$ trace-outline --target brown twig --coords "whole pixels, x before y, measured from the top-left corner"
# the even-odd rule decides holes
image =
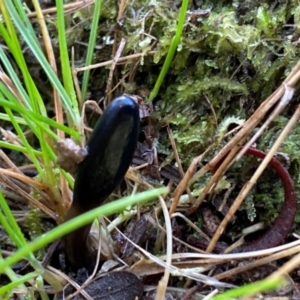
[[[283,185],[285,197],[284,203],[278,216],[271,228],[259,239],[241,246],[239,250],[244,252],[249,251],[253,251],[273,247],[283,242],[290,230],[293,224],[297,208],[297,199],[292,181],[286,169],[276,159],[272,158],[273,153],[271,151],[266,155],[257,149],[249,148],[246,153],[263,159],[262,163],[248,182],[243,188],[236,199],[218,228],[210,242],[206,250],[207,252],[211,252],[217,244],[217,242],[231,219],[250,190],[256,182],[264,169],[269,164],[274,169],[281,180]],[[278,140],[281,141],[281,136],[286,136],[291,128],[291,126],[286,126],[284,130],[274,145],[274,150],[279,143]],[[289,123],[293,123],[294,119],[299,117],[300,109],[299,112],[293,116]]]
[[[77,72],[82,72],[82,71],[94,69],[109,65],[115,62],[113,58],[112,60],[110,60],[96,64],[90,65],[85,67],[77,68],[74,70]],[[153,55],[157,52],[155,51],[150,51],[146,53],[138,53],[129,55],[122,57],[120,57],[117,61],[117,63],[126,62],[127,60],[139,58],[146,55]]]
[[[250,270],[266,264],[292,255],[300,252],[300,246],[296,246],[296,247],[291,248],[271,255],[251,262],[248,264],[240,266],[237,267],[224,272],[215,276],[218,280],[222,280]]]
[[[203,201],[208,193],[213,188],[224,173],[228,168],[232,162],[233,159],[239,150],[239,147],[233,147],[232,149],[227,155],[224,160],[218,169],[216,165],[207,164],[203,169],[206,171],[211,170],[216,170],[209,182],[206,185],[202,192],[197,199],[193,206],[191,207],[190,212],[191,213],[195,212]]]
[[[241,129],[237,133],[219,152],[211,161],[200,170],[202,175],[211,170],[215,170],[218,165],[227,154],[226,163],[225,165],[224,161],[221,166],[222,170],[226,170],[228,164],[232,163],[232,158],[233,160],[235,156],[232,151],[233,147],[243,143],[253,130],[265,116],[273,107],[280,99],[284,94],[286,90],[286,86],[293,88],[298,81],[300,77],[300,59],[297,64],[290,73],[281,85],[261,104],[255,112],[244,124]],[[196,210],[205,198],[207,194],[211,188],[217,181],[212,181],[217,179],[218,175],[215,175],[215,178],[209,182],[207,186],[198,198],[191,211],[192,212]],[[231,159],[227,157],[230,152],[231,150]]]
[[[94,3],[96,1],[94,0],[85,0],[81,1],[78,1],[71,3],[66,4],[62,7],[64,7],[64,11],[66,15],[69,14],[73,13],[77,11]],[[52,14],[56,14],[57,10],[55,6],[50,8],[49,8],[41,10],[41,11],[43,14],[44,15]],[[27,16],[30,18],[34,18],[38,16],[37,12],[32,12],[27,14]]]
[[[116,65],[124,49],[126,42],[124,38],[122,38],[118,48],[114,57],[111,65],[109,74],[105,91],[107,99],[106,104],[107,105],[111,102],[112,96],[111,91],[112,79]]]
[[[179,200],[181,196],[186,189],[188,185],[189,181],[194,174],[195,174],[196,168],[199,163],[210,149],[210,147],[208,147],[208,148],[204,153],[197,157],[193,159],[193,160],[185,174],[183,178],[178,185],[174,193],[174,197],[173,201],[169,210],[169,214],[172,215],[175,211],[177,207]]]

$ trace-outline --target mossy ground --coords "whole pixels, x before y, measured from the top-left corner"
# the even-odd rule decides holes
[[[257,107],[279,86],[297,62],[299,55],[298,41],[300,34],[300,9],[297,1],[200,1],[192,1],[190,6],[181,41],[171,66],[158,95],[154,101],[154,112],[152,117],[158,120],[156,138],[157,148],[168,152],[170,145],[164,126],[168,123],[172,128],[179,155],[186,169],[193,158],[201,153],[214,142],[220,141],[204,160],[208,162],[222,145],[221,141],[225,133],[251,116]],[[140,1],[126,7],[122,15],[116,23],[118,8],[109,1],[104,3],[99,30],[99,44],[108,38],[119,40],[124,37],[126,44],[122,56],[137,53],[146,53],[142,58],[129,60],[123,65],[117,67],[114,78],[114,84],[120,83],[115,93],[143,94],[147,95],[154,85],[176,29],[176,22],[181,1]],[[288,168],[294,180],[298,193],[300,193],[299,166],[300,155],[299,134],[299,126],[296,126],[279,150],[288,155]],[[295,109],[298,102],[299,94],[297,88],[292,103],[280,116],[276,118],[260,139],[257,146],[261,150],[268,151]],[[270,181],[265,183],[265,188],[261,187],[256,199],[263,200],[267,217],[275,215],[278,208],[274,203],[280,203],[283,194],[278,183],[270,195]],[[90,82],[91,91],[104,92],[109,70],[102,68],[95,70]],[[111,45],[96,51],[94,64],[110,59],[113,54]],[[239,177],[242,170],[237,168],[234,175]],[[154,55],[148,55],[146,51],[154,51]],[[248,179],[250,174],[244,174]]]
[[[174,165],[175,163],[166,129],[167,124],[172,130],[179,156],[186,171],[193,158],[204,152],[209,146],[214,145],[201,164],[208,163],[231,136],[224,137],[228,131],[241,124],[253,114],[255,110],[282,82],[296,64],[299,58],[300,18],[300,6],[297,0],[283,1],[194,1],[189,4],[189,10],[180,43],[170,68],[157,96],[153,102],[153,111],[150,117],[153,121],[154,132],[152,136],[160,157]],[[181,1],[119,1],[125,6],[121,9],[114,0],[103,3],[93,64],[104,63],[114,58],[122,37],[126,42],[121,56],[132,56],[115,66],[112,78],[109,78],[111,63],[91,70],[87,100],[98,101],[109,92],[113,97],[124,93],[142,96],[146,101],[158,77],[161,68],[176,31],[178,15]],[[272,172],[266,172],[248,198],[243,206],[249,219],[259,216],[261,220],[269,222],[277,213],[283,198],[282,188]],[[93,6],[92,5],[65,16],[69,50],[74,49],[75,68],[84,67]],[[233,198],[255,170],[257,161],[247,158],[237,164],[227,172],[219,184],[216,194],[212,195],[212,199],[220,197]],[[297,125],[278,150],[283,153],[282,161],[288,169],[294,181],[297,194],[300,195],[299,167],[300,163],[300,129]],[[267,152],[271,147],[299,103],[299,88],[296,88],[292,103],[271,124],[258,141],[257,148]],[[34,59],[28,54],[26,58],[36,84],[43,95],[51,116],[53,109],[52,88],[45,75]],[[48,18],[47,23],[54,49],[58,51],[58,43],[55,18]],[[191,187],[193,193],[197,194],[205,185],[208,179],[205,175]],[[294,231],[299,230],[300,213],[297,214]],[[39,233],[39,228],[32,228],[32,234]],[[78,79],[82,81],[82,73],[78,72]],[[106,90],[110,79],[110,89]]]

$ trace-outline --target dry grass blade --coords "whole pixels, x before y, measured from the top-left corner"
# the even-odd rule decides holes
[[[182,214],[180,213],[175,213],[171,215],[172,218],[176,217],[180,217],[181,218],[192,228],[201,236],[205,239],[209,241],[209,237],[198,227],[195,224]]]
[[[172,260],[180,259],[195,258],[200,259],[204,258],[205,259],[228,260],[240,259],[244,259],[255,258],[259,256],[268,256],[274,253],[287,250],[300,245],[300,240],[295,240],[297,241],[292,242],[279,246],[263,250],[248,252],[239,253],[223,254],[211,254],[206,252],[204,253],[196,253],[192,252],[182,253],[176,253],[172,255]],[[163,255],[159,257],[160,259],[165,260],[166,257],[167,256]]]
[[[106,106],[107,105],[111,102],[112,98],[111,89],[112,84],[112,80],[115,68],[118,61],[124,49],[126,43],[125,39],[122,38],[122,39],[117,50],[113,59],[113,63],[111,65],[106,87],[105,94],[106,92],[107,101],[105,101]]]
[[[84,291],[84,288],[88,286],[91,283],[97,272],[100,260],[101,248],[101,240],[99,239],[97,254],[97,260],[94,269],[92,273],[80,287],[80,288],[75,291],[75,292],[70,295],[69,294],[66,298],[66,300],[70,300],[76,296],[83,291]],[[90,296],[87,298],[91,298]]]
[[[1,67],[0,68],[0,79],[4,84],[16,98],[24,107],[27,107],[26,102],[25,102],[17,88],[9,77],[3,71]]]
[[[233,147],[244,142],[248,136],[252,133],[253,129],[258,125],[265,116],[281,98],[285,92],[285,85],[293,88],[298,81],[300,77],[300,59],[297,64],[283,83],[277,90],[264,101],[250,118],[246,121],[242,127],[237,133],[219,152],[207,165],[202,168],[203,169],[202,174],[210,170],[214,170],[221,160],[231,151],[232,151]],[[205,198],[213,183],[211,180],[210,186],[205,189],[201,194],[194,205],[193,210],[196,210]],[[228,159],[228,165],[231,161],[231,159]],[[225,164],[223,170],[227,169],[226,168]]]
[[[215,276],[217,279],[222,280],[229,278],[234,275],[236,275],[240,273],[245,272],[258,267],[277,260],[299,253],[300,249],[299,245],[272,255],[262,258],[258,259],[245,265],[239,266],[235,268],[229,270]],[[275,272],[274,274],[273,272],[272,276],[276,276]],[[299,260],[298,263],[297,268],[299,264]]]
[[[270,124],[274,119],[277,116],[282,112],[285,107],[289,104],[293,97],[294,93],[294,89],[289,87],[285,83],[285,92],[281,100],[276,108],[269,117],[266,121],[259,129],[255,134],[247,143],[243,148],[238,154],[235,159],[238,160],[246,153],[247,149],[253,145],[262,133]]]
[[[153,263],[159,265],[164,271],[166,267],[167,268],[168,268],[172,275],[175,276],[182,276],[195,280],[202,282],[209,285],[223,287],[232,287],[232,285],[215,280],[215,278],[211,277],[201,274],[199,274],[199,268],[197,269],[180,269],[176,267],[172,264],[173,265],[169,265],[162,260],[161,258],[154,255],[140,247],[131,241],[129,239],[129,241]],[[149,271],[148,266],[146,270],[145,271],[145,266],[146,265],[142,266],[142,270],[139,270],[139,273],[137,267],[139,263],[137,263],[131,267],[131,270],[140,275],[145,274],[143,275],[149,274]],[[205,271],[205,269],[201,268],[201,271]],[[164,260],[167,256],[163,256]],[[174,257],[172,254],[172,259],[174,259]]]
[[[208,252],[211,252],[214,248],[217,242],[228,224],[232,217],[240,206],[242,202],[245,198],[251,189],[256,183],[262,173],[267,166],[277,150],[283,141],[288,135],[299,118],[300,116],[300,105],[299,105],[293,116],[285,127],[276,141],[258,168],[249,181],[245,185],[240,192],[238,196],[229,210],[213,237],[207,249]]]
[[[167,207],[163,198],[160,196],[159,198],[163,213],[165,221],[166,230],[167,236],[167,253],[166,264],[171,267],[172,259],[172,251],[173,247],[172,238],[172,230],[171,221],[169,216]],[[155,300],[164,300],[169,280],[170,274],[170,270],[169,268],[165,268],[163,278],[159,281],[156,295]]]
[[[224,173],[229,167],[231,165],[234,158],[238,152],[240,148],[241,147],[234,146],[227,155],[224,160],[220,166],[213,175],[212,177],[199,196],[196,201],[193,205],[190,211],[191,213],[196,211],[205,198],[206,196],[217,183]],[[213,170],[209,162],[207,165],[203,167],[203,170],[207,171],[209,170]]]
[[[14,191],[18,194],[23,197],[27,200],[33,205],[38,208],[50,217],[54,219],[56,219],[56,215],[54,212],[44,205],[39,201],[34,198],[29,194],[31,193],[24,190],[11,180],[7,177],[1,172],[0,173],[0,182],[6,187]]]
[[[81,72],[86,70],[90,70],[102,67],[107,66],[115,62],[113,58],[112,60],[110,60],[96,64],[91,65],[84,67],[79,68],[75,68],[74,72]],[[117,60],[117,63],[125,62],[132,59],[140,58],[146,55],[153,55],[157,52],[153,51],[150,51],[146,53],[137,53],[121,57]]]
[[[158,133],[154,140],[158,139],[159,161],[169,153],[171,143],[177,166],[173,182],[180,182],[173,195],[173,201],[159,197],[159,202],[145,206],[132,208],[116,218],[104,231],[107,233],[113,228],[125,238],[119,242],[127,241],[136,248],[129,260],[123,253],[115,261],[125,260],[127,269],[138,275],[151,279],[148,275],[156,275],[155,280],[161,278],[157,287],[155,300],[162,300],[168,297],[167,293],[178,281],[185,293],[184,300],[194,296],[187,290],[192,282],[191,288],[200,287],[208,300],[220,291],[215,289],[215,286],[222,289],[234,287],[231,283],[244,284],[244,280],[229,278],[280,259],[287,260],[288,256],[296,255],[300,250],[300,241],[265,250],[231,254],[214,254],[206,253],[189,245],[184,241],[190,241],[189,229],[194,230],[210,242],[207,251],[212,251],[233,216],[270,161],[280,145],[288,135],[300,116],[300,105],[263,161],[241,191],[237,190],[241,183],[229,176],[220,183],[226,182],[223,187],[219,184],[215,194],[211,193],[230,166],[237,161],[255,140],[286,107],[293,97],[294,89],[300,78],[300,60],[280,86],[282,76],[288,71],[296,56],[289,56],[286,52],[294,50],[290,44],[299,37],[293,31],[281,30],[280,42],[272,44],[276,37],[262,38],[257,31],[261,31],[267,36],[263,29],[252,28],[244,15],[242,20],[235,14],[228,15],[222,6],[222,15],[218,15],[217,7],[207,20],[198,19],[196,9],[193,18],[185,15],[184,31],[169,72],[170,78],[165,80],[166,94],[161,90],[161,101],[154,103],[155,113],[149,112],[149,118],[157,118],[157,126],[153,126]],[[91,108],[101,114],[101,110],[96,102],[88,102],[85,98],[98,99],[105,95],[102,102],[104,109],[115,95],[125,92],[147,97],[149,87],[154,84],[157,71],[165,56],[175,28],[174,17],[178,9],[176,5],[169,8],[167,3],[161,2],[148,4],[140,7],[138,2],[123,0],[112,3],[103,3],[100,11],[94,10],[94,18],[90,13],[100,2],[93,0],[86,0],[65,4],[56,3],[57,7],[41,10],[38,0],[34,0],[35,12],[27,14],[35,24],[34,29],[41,33],[41,44],[56,75],[58,65],[54,54],[57,44],[52,48],[52,36],[56,42],[65,34],[59,34],[56,40],[55,24],[63,24],[64,15],[75,14],[66,18],[65,26],[57,26],[59,33],[66,32],[66,40],[72,49],[72,63],[71,67],[77,98],[82,115],[78,128],[82,135],[78,144],[85,145],[85,134],[92,130],[94,119],[89,122],[85,122]],[[0,169],[0,181],[8,190],[13,189],[32,204],[40,209],[58,222],[62,221],[64,213],[55,204],[57,196],[62,196],[62,206],[68,207],[66,199],[70,200],[70,189],[65,179],[61,177],[60,185],[56,182],[58,194],[54,197],[55,190],[50,190],[38,181],[24,175],[20,169],[8,160],[0,149],[0,156],[6,163],[10,169]],[[227,211],[227,203],[231,201],[240,192],[212,239],[198,228],[198,215],[194,214],[189,220],[180,213],[176,213],[179,201],[184,199],[183,193],[188,194],[192,208],[187,211],[187,215],[196,211],[204,200],[219,200],[225,194],[222,204],[225,209],[221,212]],[[149,168],[139,173],[140,169],[149,166],[152,162],[128,170],[125,183],[121,185],[118,196],[125,191],[134,194],[143,189],[153,188],[146,182],[151,176]],[[259,106],[251,117],[231,133],[227,138],[228,144],[223,144],[224,134],[217,133],[217,138],[213,137],[216,127],[222,125],[223,113],[238,121],[252,110],[266,93],[270,96]],[[117,226],[126,233],[128,223],[123,222],[135,216],[138,220],[142,216],[151,226],[151,232],[143,235],[148,241],[132,241],[120,232]],[[51,113],[59,124],[65,124],[68,118],[64,116],[61,100],[65,100],[62,93],[60,98],[55,87],[51,98],[51,87],[49,84],[50,97],[43,99],[45,104],[54,100],[55,112],[50,105]],[[70,299],[81,292],[80,298],[93,299],[83,289],[95,274],[98,265],[96,265],[94,272],[84,285],[80,287],[63,273],[59,274],[61,282],[73,285],[78,291],[71,295],[67,295],[66,299]],[[14,84],[8,76],[0,70],[0,79],[25,107],[25,96],[17,90],[18,83]],[[276,278],[283,276],[295,268],[300,261],[300,255],[298,255],[271,276]],[[202,167],[198,167],[206,154],[222,148],[211,160]],[[47,167],[47,160],[42,160],[43,151],[38,150],[35,167]],[[289,18],[283,26],[295,25],[295,5],[293,2]],[[167,130],[170,140],[157,138],[162,131],[159,125],[169,123]],[[195,157],[185,173],[179,156],[181,156],[184,165],[191,156]],[[223,47],[227,51],[225,74],[221,56]],[[261,59],[266,62],[263,73],[256,70]],[[157,184],[165,184],[169,177],[157,173],[160,182]],[[98,248],[97,263],[106,243],[102,239],[102,244]],[[146,123],[143,119],[139,140],[143,139]],[[195,132],[196,139],[190,139],[190,134],[194,134],[194,126],[198,129],[202,127],[206,128]],[[273,82],[265,88],[260,86],[261,82],[269,80]],[[257,134],[249,141],[251,135],[257,126],[261,126]],[[118,248],[118,237],[111,235],[111,239]],[[196,193],[202,192],[195,201],[190,190]],[[93,72],[77,73],[104,67],[106,68]],[[34,190],[39,200],[29,198]],[[217,51],[210,44],[212,40],[217,42]],[[64,132],[57,130],[60,139],[64,139]],[[172,103],[172,107],[162,101],[167,98]],[[276,11],[278,4],[265,12]],[[75,29],[82,27],[83,32],[79,35]],[[49,141],[45,148],[52,150],[52,145]],[[190,61],[194,64],[190,69],[186,63]],[[13,142],[19,145],[23,144],[16,138]],[[237,24],[231,20],[232,15],[238,20]],[[51,160],[50,169],[57,166]],[[177,109],[185,105],[188,106],[186,110]],[[244,9],[239,3],[237,12]],[[275,191],[277,196],[281,192],[280,187]],[[65,51],[65,57],[69,57],[70,51]],[[72,185],[72,178],[68,175],[69,184]],[[225,25],[230,24],[228,35]],[[242,260],[246,260],[243,266],[238,265]],[[191,251],[183,253],[171,253],[177,251]],[[261,21],[256,13],[256,23]],[[236,229],[235,227],[231,236],[235,237]],[[244,239],[244,229],[239,242]],[[87,35],[91,28],[94,35]],[[177,99],[172,99],[167,95],[174,95]],[[205,51],[209,46],[211,55]],[[175,119],[172,112],[179,113]],[[203,53],[207,59],[203,64]],[[177,133],[175,139],[171,130]],[[229,173],[236,175],[236,169]],[[195,284],[194,280],[202,283],[201,285]],[[252,5],[251,12],[255,9],[256,5]],[[202,176],[211,172],[212,176]],[[233,54],[228,53],[231,46]],[[101,44],[102,37],[106,45]],[[275,86],[279,87],[271,94]],[[160,165],[162,171],[165,162]],[[164,256],[158,256],[163,250]],[[211,58],[218,57],[218,62]],[[247,36],[253,37],[249,42]],[[26,122],[20,120],[21,126]],[[24,149],[19,146],[13,149]],[[72,110],[73,105],[65,113]],[[171,219],[175,227],[171,227]],[[58,49],[68,49],[64,46]],[[238,65],[237,71],[232,71]],[[170,281],[171,275],[175,280]],[[90,19],[95,26],[91,26]],[[241,29],[245,33],[241,36]],[[220,64],[222,71],[218,71]],[[232,74],[231,79],[226,76]],[[142,80],[143,76],[149,79]],[[170,178],[169,185],[173,184]],[[105,85],[103,77],[107,80]],[[257,9],[262,5],[257,4]],[[54,34],[50,36],[52,29]],[[190,70],[184,73],[184,69]],[[206,113],[210,109],[212,113]],[[245,172],[245,176],[251,177]]]
[[[174,197],[170,208],[169,210],[169,214],[172,215],[175,211],[177,207],[179,200],[181,196],[188,186],[190,180],[195,173],[197,166],[201,160],[202,160],[205,155],[211,148],[212,147],[208,147],[204,153],[197,157],[193,159],[193,160],[183,178],[178,185],[174,193]]]
[[[33,4],[35,5],[36,14],[37,14],[38,22],[40,26],[44,44],[49,62],[56,75],[57,73],[57,66],[51,40],[46,23],[45,22],[44,16],[40,7],[40,5],[36,5],[37,4],[34,0]],[[53,86],[53,94],[55,109],[55,113],[56,119],[58,123],[62,124],[64,123],[62,105],[59,96],[58,92]],[[64,132],[59,130],[58,129],[57,133],[60,138],[64,138]]]
[[[70,284],[75,288],[78,290],[80,290],[80,292],[84,297],[85,299],[89,300],[93,300],[87,293],[85,290],[81,290],[80,285],[78,284],[68,276],[62,272],[52,267],[48,266],[47,269],[48,269],[58,277],[60,281],[64,282],[68,282]],[[63,296],[65,299],[65,294],[64,296],[65,291],[64,291],[67,286],[66,285],[63,291],[62,290]]]
[[[23,173],[21,171],[11,160],[3,151],[3,150],[0,149],[0,157],[4,162],[5,163],[6,163],[8,167],[12,169],[15,173],[22,174],[23,176]]]
[[[276,103],[283,97],[277,108],[276,107],[271,116],[267,121],[264,127],[268,125],[275,116],[279,114],[290,101],[293,94],[293,88],[300,78],[300,60],[283,83],[272,95],[265,100],[251,117],[247,120],[243,126],[237,133],[219,152],[211,161],[200,170],[202,175],[203,174],[210,170],[215,170],[222,159],[225,158],[212,177],[194,204],[190,211],[193,212],[197,210],[199,206],[230,165],[232,164],[235,159],[240,148],[236,147],[239,143],[243,143],[252,131]],[[288,135],[300,116],[298,107],[294,115],[286,126],[270,151],[263,161],[258,169],[248,183],[244,187],[225,217],[211,241],[207,249],[208,253],[212,251],[228,223],[248,193],[260,176],[262,172],[266,167],[276,151],[283,141]],[[174,213],[180,194],[179,189],[183,191],[187,185],[185,184],[180,188],[181,182],[175,193],[175,197],[176,203],[174,200],[169,213]]]
[[[44,15],[40,7],[34,0],[33,2],[34,3],[37,16],[37,20],[41,28],[42,35],[47,55],[49,63],[51,67],[57,76],[57,66],[51,40],[45,20]],[[53,95],[54,104],[56,121],[61,124],[64,124],[64,118],[62,104],[57,89],[53,87],[52,91]],[[70,203],[70,199],[69,190],[68,184],[64,176],[60,173],[60,188],[62,195],[62,199],[65,199],[65,203]],[[64,139],[65,135],[63,131],[57,129],[57,134],[60,139]]]
[[[92,4],[96,1],[94,0],[85,0],[81,1],[77,1],[72,3],[65,4],[64,7],[65,14],[71,14]],[[56,14],[56,7],[52,7],[50,8],[41,10],[41,12],[44,14],[42,15]],[[27,16],[30,18],[34,18],[38,17],[38,13],[36,12],[32,12],[27,14]]]
[[[300,254],[297,255],[291,259],[279,269],[277,271],[272,274],[271,274],[270,278],[279,278],[284,276],[288,274],[294,269],[298,267],[300,262]]]
[[[14,170],[12,170],[0,168],[0,170],[1,174],[14,178],[20,181],[29,186],[40,189],[46,189],[46,187],[44,184],[25,175],[21,172],[17,172]]]

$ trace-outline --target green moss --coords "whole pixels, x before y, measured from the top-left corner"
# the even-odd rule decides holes
[[[251,115],[258,106],[279,86],[296,63],[300,55],[298,44],[300,33],[300,10],[298,1],[259,1],[255,0],[213,1],[203,0],[200,9],[211,9],[210,15],[201,17],[187,19],[178,49],[155,103],[154,117],[158,119],[162,127],[169,123],[172,128],[179,155],[186,170],[193,158],[203,152],[214,142],[219,142],[205,159],[209,161],[221,146],[228,129],[232,124],[240,124]],[[129,3],[117,23],[118,8],[113,1],[107,1],[103,5],[99,29],[98,46],[104,36],[126,40],[126,45],[122,55],[138,53],[145,53],[149,50],[155,50],[154,56],[147,55],[137,64],[136,60],[128,61],[125,67],[117,66],[114,73],[115,78],[121,78],[122,87],[116,93],[128,92],[134,94],[141,88],[152,90],[176,31],[180,2],[153,1],[136,1]],[[270,189],[274,174],[267,172],[244,204],[250,218],[256,214],[252,204],[262,208],[263,213],[259,216],[266,220],[277,214],[283,195],[281,186]],[[300,192],[299,167],[300,163],[300,129],[295,128],[279,150],[289,155],[289,164],[288,168],[294,180],[299,196]],[[292,114],[294,109],[288,109],[274,121],[260,139],[258,148],[267,152]],[[105,88],[109,70],[102,68],[93,73],[91,90]],[[163,131],[159,136],[158,147],[169,158],[170,141]],[[94,63],[112,59],[111,47],[107,54],[104,48],[99,47],[95,52]],[[88,13],[84,11],[71,20],[79,27],[78,23],[83,22],[82,28],[89,28]],[[230,169],[226,175],[241,179],[241,166],[246,162],[242,162],[234,169]],[[199,8],[190,3],[189,17]],[[253,171],[246,168],[248,172],[242,175],[246,182]],[[86,34],[77,34],[86,42]],[[82,53],[80,57],[84,57],[85,48],[81,48]],[[202,186],[196,183],[195,190]],[[78,59],[77,64],[83,63]]]
[[[43,234],[45,230],[43,226],[43,222],[41,220],[40,214],[40,210],[36,208],[33,208],[27,213],[26,218],[26,223],[28,227],[28,233],[30,237],[31,240],[33,240]],[[38,254],[38,259],[42,259],[45,254],[44,251],[44,249],[41,249]]]

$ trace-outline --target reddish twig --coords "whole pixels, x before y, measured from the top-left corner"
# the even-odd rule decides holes
[[[283,242],[289,233],[293,225],[297,209],[297,199],[294,186],[291,178],[288,172],[277,159],[273,158],[269,161],[269,166],[273,168],[281,180],[283,187],[285,196],[284,201],[278,216],[269,230],[262,236],[256,240],[242,245],[234,249],[234,252],[242,252],[255,251],[269,248],[277,246]],[[263,152],[253,148],[249,148],[245,153],[263,159],[265,158],[266,154]],[[194,238],[190,237],[188,240],[190,243],[200,247],[207,246],[207,241],[198,241]],[[228,247],[224,243],[220,244],[218,242],[215,248],[216,252],[223,252]]]

